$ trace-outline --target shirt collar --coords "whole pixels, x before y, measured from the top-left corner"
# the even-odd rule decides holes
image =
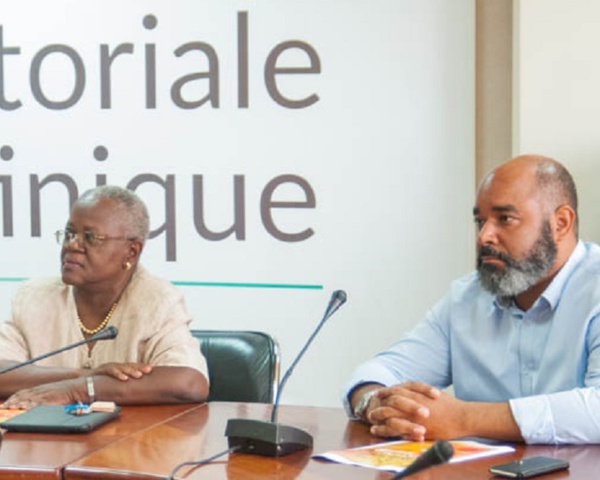
[[[549,303],[552,309],[556,307],[560,299],[566,283],[585,255],[585,247],[582,241],[579,241],[568,259],[542,294],[542,295]]]

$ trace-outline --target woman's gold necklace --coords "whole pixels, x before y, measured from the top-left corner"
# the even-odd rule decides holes
[[[96,328],[92,329],[87,328],[82,322],[78,315],[77,317],[78,321],[81,331],[88,335],[93,335],[104,329],[110,320],[118,304],[118,301],[113,304],[111,308],[103,320]]]

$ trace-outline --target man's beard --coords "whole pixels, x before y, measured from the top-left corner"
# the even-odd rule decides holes
[[[552,236],[549,222],[545,222],[542,228],[541,234],[523,260],[516,260],[511,256],[497,251],[490,247],[484,246],[480,248],[477,260],[477,268],[481,285],[491,293],[504,297],[515,296],[526,291],[547,275],[554,264],[557,254],[557,248]],[[491,265],[482,263],[482,256],[498,258],[506,264],[504,269]]]

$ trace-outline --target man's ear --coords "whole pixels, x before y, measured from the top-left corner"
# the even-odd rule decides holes
[[[569,205],[560,205],[554,212],[551,218],[551,225],[554,238],[556,242],[563,240],[567,235],[575,233],[576,225],[576,213]]]

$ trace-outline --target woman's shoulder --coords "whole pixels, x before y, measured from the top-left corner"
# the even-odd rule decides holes
[[[182,292],[169,281],[149,273],[138,265],[129,285],[125,291],[119,303],[118,313],[129,319],[144,318],[144,329],[152,329],[168,319],[179,317],[189,317],[185,311],[185,302]]]
[[[38,296],[49,295],[47,294],[55,295],[62,291],[66,291],[68,287],[62,281],[59,277],[42,277],[38,278],[34,278],[23,281],[21,285],[17,288],[16,293],[17,296],[29,296],[33,295]]]
[[[56,277],[47,277],[45,278],[36,278],[24,281],[17,289],[12,300],[12,304],[14,312],[45,312],[52,311],[61,306],[65,306],[69,287],[62,282],[60,278]]]
[[[140,307],[147,308],[158,308],[158,305],[165,304],[171,304],[180,300],[183,294],[168,280],[151,274],[139,264],[130,284],[126,290],[123,299],[126,303]]]
[[[132,290],[137,290],[150,291],[153,293],[159,293],[176,292],[177,290],[175,286],[168,280],[152,274],[145,268],[139,264],[131,280],[131,284]]]

